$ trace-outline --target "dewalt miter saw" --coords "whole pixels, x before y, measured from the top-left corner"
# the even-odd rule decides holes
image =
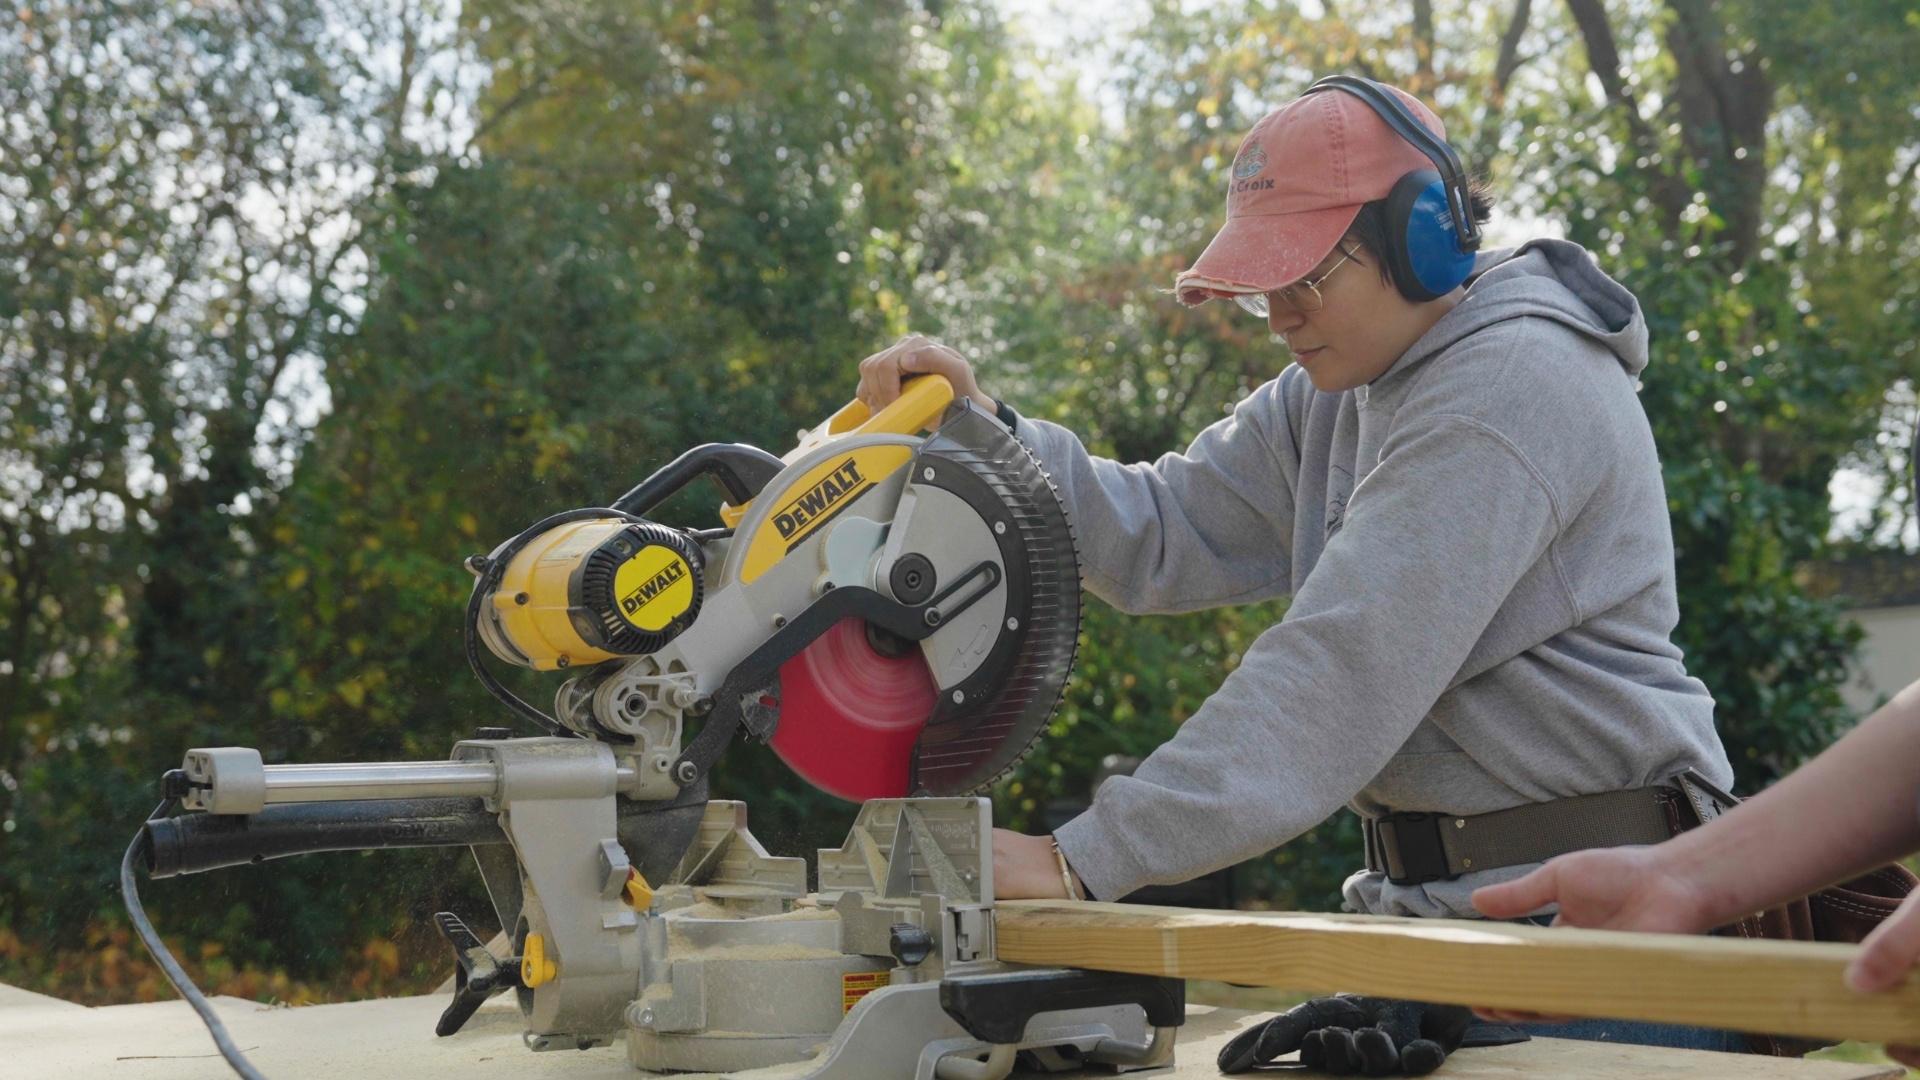
[[[638,773],[635,795],[661,797],[700,779],[741,729],[772,746],[795,771],[818,787],[848,799],[972,792],[990,783],[1015,763],[1049,719],[1071,666],[1080,615],[1074,539],[1058,500],[1034,459],[1001,424],[963,403],[928,437],[917,434],[953,407],[951,385],[936,376],[909,382],[901,397],[874,416],[856,401],[801,439],[785,459],[737,444],[709,444],[690,451],[604,509],[575,510],[541,521],[470,565],[478,576],[468,620],[494,655],[538,670],[580,670],[561,687],[551,719],[504,691],[468,645],[476,673],[507,703],[536,724],[620,745]],[[701,475],[716,477],[733,501],[720,509],[726,529],[697,533],[651,522],[643,517]],[[681,749],[682,722],[700,718],[701,732]]]
[[[991,808],[973,794],[1007,772],[1038,737],[1058,702],[1074,657],[1081,606],[1074,535],[1047,475],[1005,427],[928,375],[877,414],[851,403],[780,457],[742,444],[708,444],[688,452],[606,507],[558,513],[467,562],[477,578],[467,612],[467,658],[491,693],[547,735],[515,739],[502,727],[456,744],[450,761],[268,766],[252,748],[193,749],[165,781],[168,798],[129,850],[121,878],[136,926],[242,1074],[252,1075],[216,1019],[152,935],[131,880],[136,863],[158,878],[311,851],[435,845],[470,845],[505,935],[507,955],[497,955],[454,913],[436,916],[456,955],[456,993],[437,1030],[451,1036],[493,994],[515,992],[533,1050],[592,1047],[625,1035],[630,1062],[643,1070],[724,1072],[785,1065],[784,1077],[993,1080],[1015,1067],[1148,1066],[1168,1062],[1184,999],[1178,980],[999,964],[994,955]],[[745,804],[708,799],[708,770],[740,733],[767,743],[811,784],[864,805],[844,846],[819,852],[813,887],[805,859],[769,855],[747,830]],[[720,529],[673,528],[647,516],[703,475],[725,489]],[[516,665],[565,673],[551,715],[514,695],[488,670],[482,650]]]

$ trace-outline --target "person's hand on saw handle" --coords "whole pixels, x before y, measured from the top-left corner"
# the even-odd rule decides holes
[[[991,415],[997,411],[997,401],[979,389],[971,363],[955,350],[917,334],[909,334],[891,346],[862,360],[859,365],[860,377],[855,397],[875,413],[899,397],[902,382],[917,375],[936,374],[946,377],[953,387],[956,398],[971,398],[978,407]]]

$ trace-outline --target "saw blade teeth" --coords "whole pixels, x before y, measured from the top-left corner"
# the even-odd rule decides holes
[[[975,794],[1003,781],[1028,756],[1053,717],[1068,685],[1077,655],[1082,614],[1077,533],[1052,481],[1030,449],[997,423],[969,410],[950,417],[922,451],[953,462],[986,482],[1006,506],[1026,560],[1025,584],[1029,590],[1022,650],[991,703],[960,732],[916,748],[916,774],[923,788],[933,794]]]

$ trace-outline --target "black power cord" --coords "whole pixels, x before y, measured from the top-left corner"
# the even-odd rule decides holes
[[[235,1045],[225,1027],[203,994],[169,951],[146,915],[138,894],[134,873],[135,860],[145,854],[150,841],[144,825],[129,846],[121,863],[120,880],[124,903],[140,939],[175,989],[192,1007],[204,1022],[221,1054],[234,1071],[245,1080],[265,1080],[263,1076]],[[160,803],[150,817],[163,818],[174,809],[176,802],[170,798]]]

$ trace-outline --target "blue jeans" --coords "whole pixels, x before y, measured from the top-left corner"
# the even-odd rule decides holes
[[[1641,1021],[1624,1021],[1597,1019],[1583,1019],[1559,1023],[1533,1023],[1514,1025],[1532,1036],[1735,1053],[1749,1053],[1746,1036],[1740,1033],[1710,1028],[1663,1024]]]
[[[1601,1019],[1577,1019],[1564,1022],[1519,1024],[1515,1026],[1533,1036],[1736,1053],[1750,1053],[1746,1037],[1743,1033],[1710,1028],[1637,1021]],[[1552,916],[1540,916],[1517,921],[1546,925],[1551,924]]]

